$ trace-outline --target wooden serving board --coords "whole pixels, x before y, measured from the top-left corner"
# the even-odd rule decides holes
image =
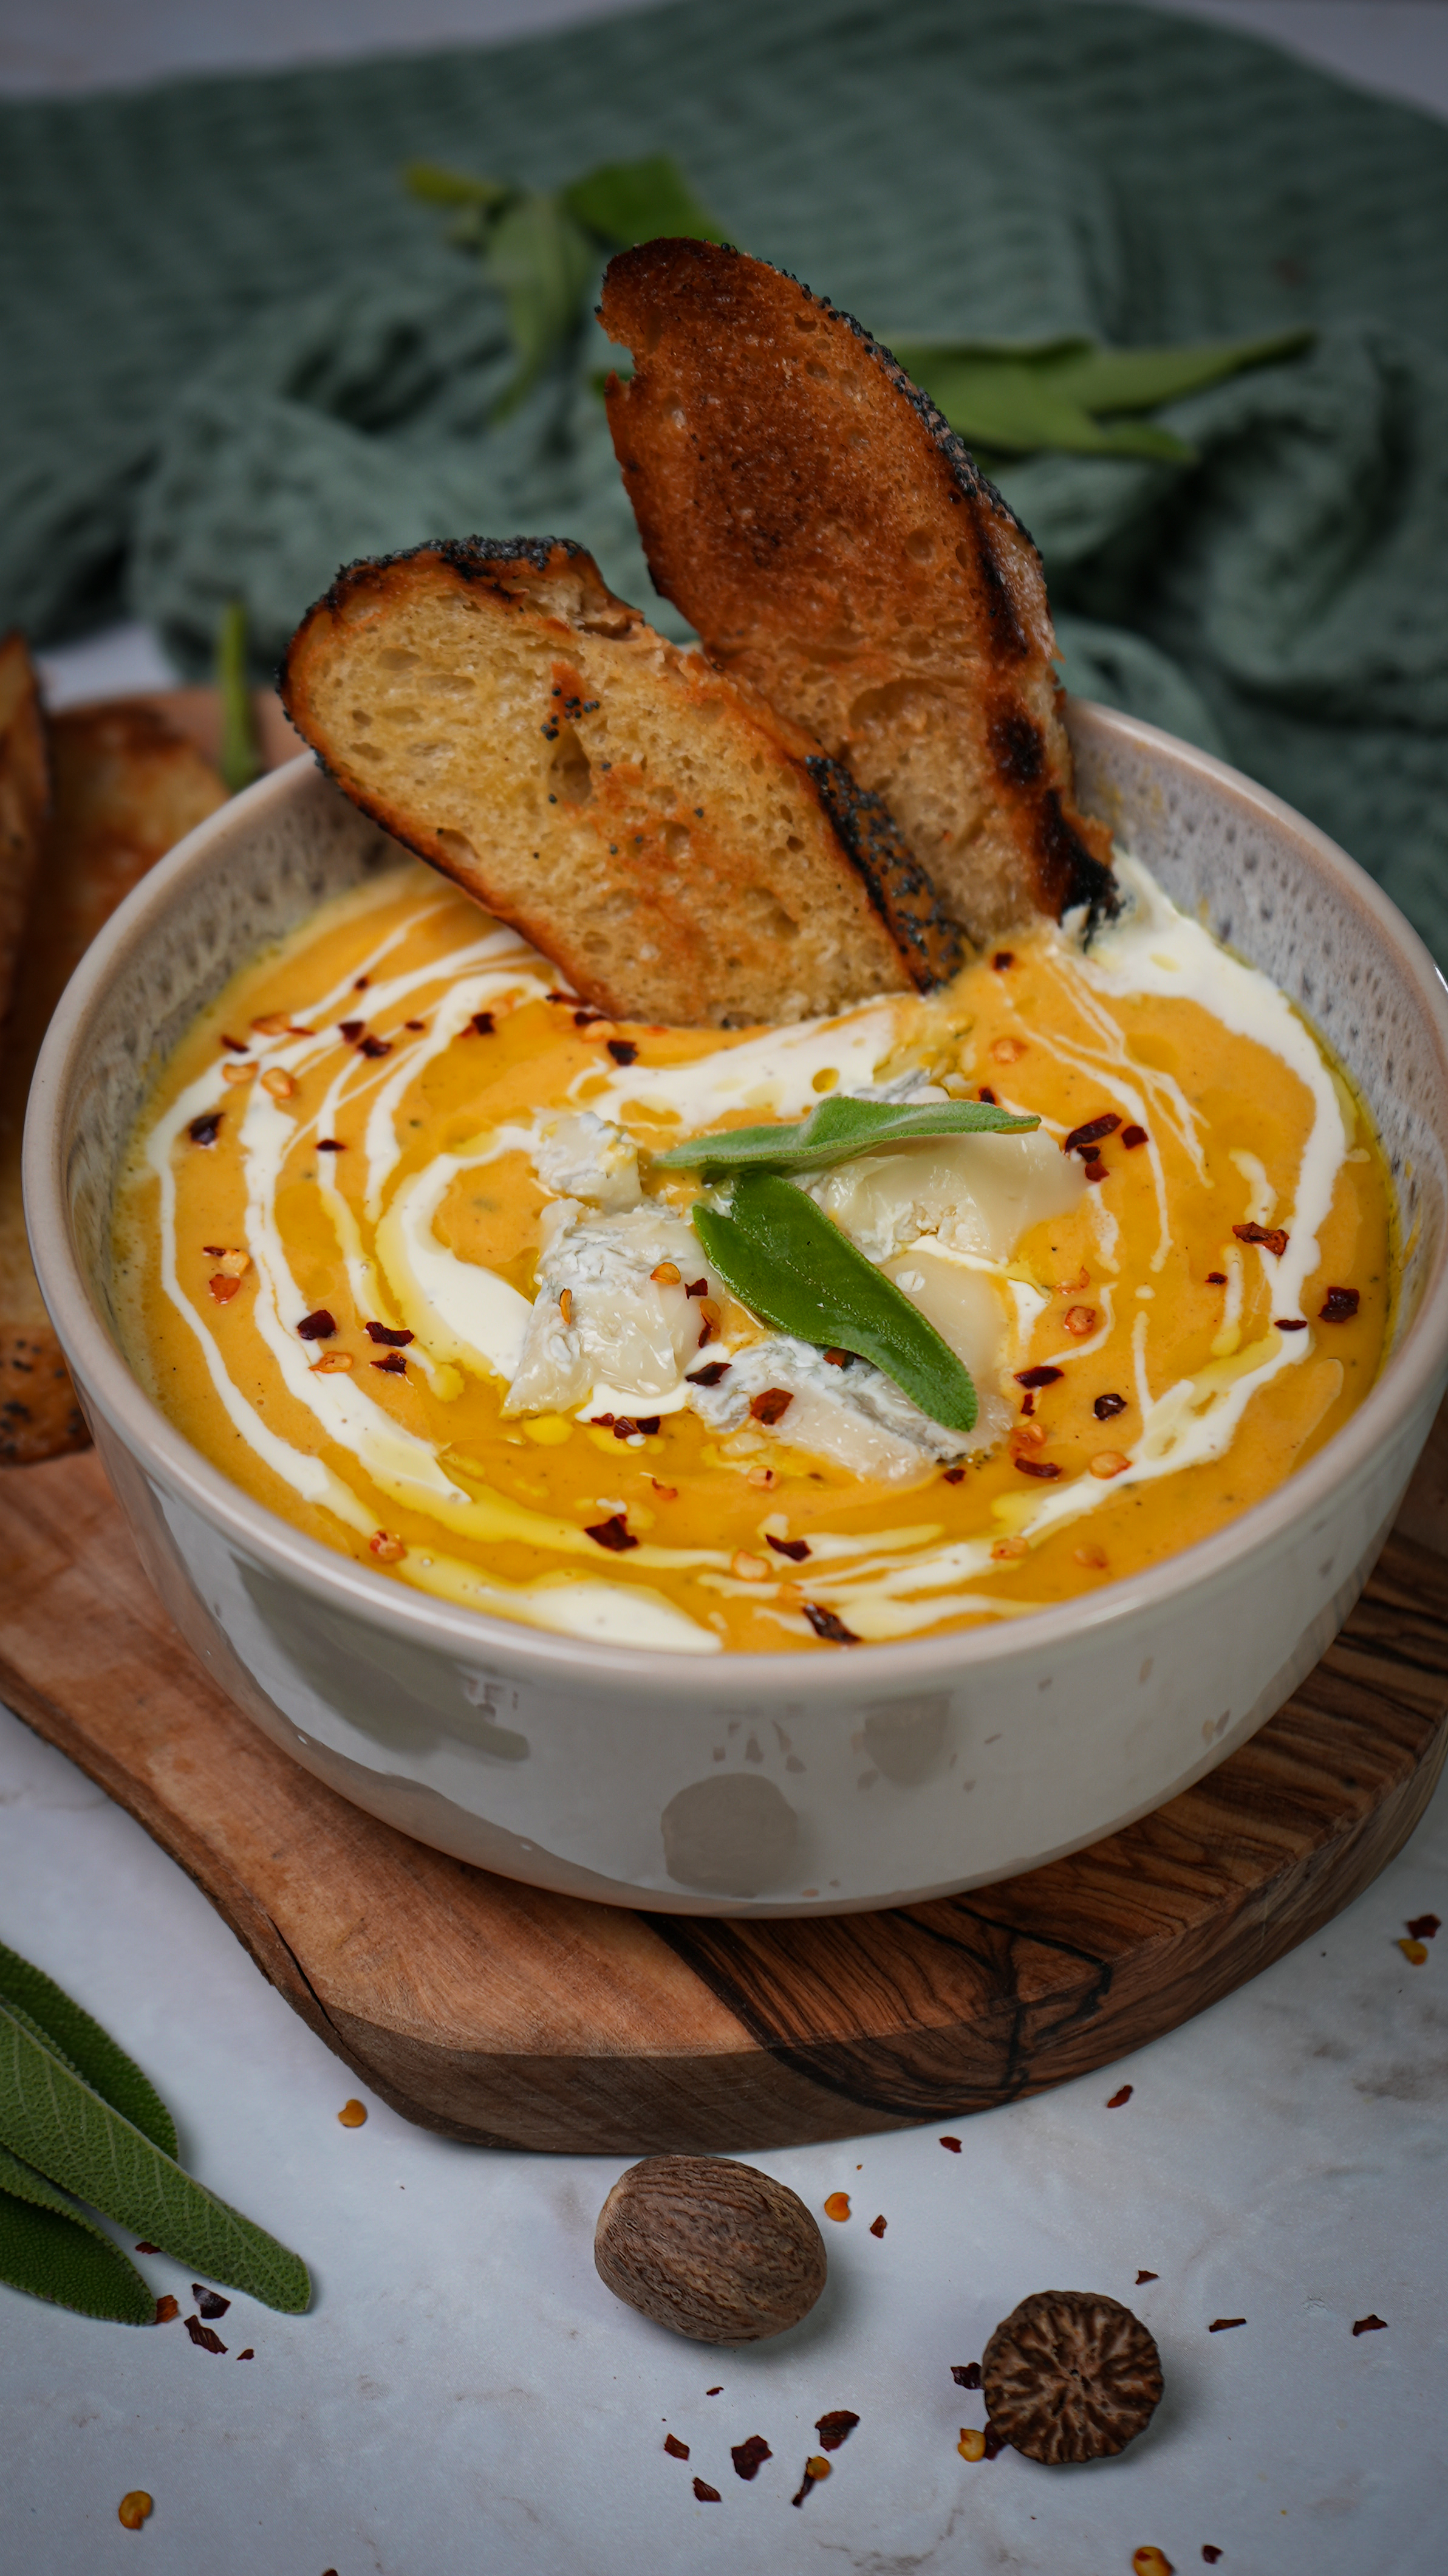
[[[1189,2018],[1305,1938],[1367,1886],[1418,1823],[1448,1748],[1448,1409],[1373,1577],[1340,1638],[1295,1697],[1242,1751],[1150,1817],[1066,1860],[959,1898],[869,1915],[755,1922],[633,1913],[532,1890],[441,1855],[356,1810],[276,1749],[206,1678],[151,1591],[94,1454],[0,1473],[0,1696],[128,1809],[195,1879],[281,1993],[365,2085],[407,2116],[468,2142],[571,2151],[758,2148],[959,2117],[1088,2072]]]

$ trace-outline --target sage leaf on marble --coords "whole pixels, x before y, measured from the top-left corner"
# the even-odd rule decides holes
[[[64,2194],[35,2169],[0,2146],[0,2282],[82,2314],[126,2323],[147,2324],[153,2321],[154,2303],[148,2284],[120,2248]]]
[[[1107,349],[1083,337],[1026,345],[909,342],[894,344],[895,357],[968,444],[993,454],[1024,455],[1048,451],[1149,457],[1186,464],[1197,453],[1186,440],[1156,423],[1119,417],[1150,410],[1252,367],[1300,353],[1316,336],[1311,328],[1298,328],[1254,339],[1153,348]]]
[[[797,1339],[863,1356],[883,1371],[933,1420],[965,1434],[977,1420],[977,1393],[966,1368],[909,1298],[799,1189],[775,1172],[745,1171],[735,1185],[727,1213],[699,1205],[691,1211],[692,1223],[708,1258],[736,1297],[757,1317]]]
[[[823,1168],[886,1148],[936,1137],[985,1132],[1017,1133],[1035,1129],[1041,1123],[1035,1115],[1017,1116],[992,1104],[975,1101],[899,1104],[836,1096],[826,1099],[804,1122],[724,1131],[695,1138],[652,1157],[652,1169],[698,1169],[706,1175],[749,1169],[790,1173]]]
[[[0,1943],[0,2000],[21,2010],[38,2033],[83,2081],[173,2160],[180,2154],[175,2126],[168,2109],[146,2077],[96,2020],[36,1966]]]
[[[310,2279],[300,2259],[184,2172],[143,2127],[112,2104],[23,2002],[0,1990],[0,2144],[53,2185],[76,2196],[206,2275],[240,2289],[283,2311],[300,2312],[309,2303]],[[115,2068],[96,2066],[115,2089]],[[76,2039],[79,2025],[73,2023],[66,2036]]]

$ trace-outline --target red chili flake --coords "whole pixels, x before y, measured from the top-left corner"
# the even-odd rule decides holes
[[[1352,2332],[1354,2339],[1367,2331],[1386,2330],[1387,2322],[1373,2312],[1353,2323]]]
[[[628,1530],[621,1514],[615,1512],[599,1524],[587,1526],[585,1533],[603,1548],[620,1554],[634,1548],[640,1543]]]
[[[792,2506],[801,2507],[815,2480],[809,2459],[807,2459],[804,2468],[801,2485],[791,2500]]]
[[[721,2501],[720,2493],[696,2475],[693,2481],[693,2490],[696,2500],[702,2503]]]
[[[886,2232],[887,2223],[883,2215],[879,2215],[872,2223],[868,2231],[873,2237],[882,2238]]]
[[[322,1153],[336,1154],[346,1149],[341,1140],[327,1139],[318,1141],[317,1150]]]
[[[962,2141],[958,2137],[947,2135],[940,2138],[939,2143],[947,2150],[959,2154],[962,2150]]]
[[[637,1431],[645,1435],[655,1435],[661,1430],[661,1415],[648,1417],[638,1417],[636,1426]]]
[[[576,1025],[581,1028],[597,1023],[606,1019],[608,1015],[586,1006],[576,1007],[573,1014]]]
[[[708,1294],[709,1283],[706,1277],[686,1284],[686,1298],[702,1298]]]
[[[1134,2087],[1129,2084],[1124,2084],[1107,2101],[1105,2107],[1114,2109],[1125,2105],[1132,2097]]]
[[[235,2356],[240,2360],[249,2361],[255,2358],[254,2348],[248,2347],[243,2349]]]
[[[690,2447],[671,2433],[665,2436],[663,2447],[666,2453],[672,2457],[686,2461],[690,2456]]]
[[[236,1054],[244,1054],[249,1052],[249,1043],[238,1039],[223,1032],[218,1040],[222,1047]]]
[[[998,2456],[1000,2452],[1008,2446],[1007,2439],[992,2423],[988,2422],[984,2429],[984,2459],[991,2460]]]
[[[1065,1373],[1058,1365],[1040,1365],[1015,1373],[1015,1382],[1027,1389],[1037,1390],[1059,1381]]]
[[[338,1032],[348,1043],[354,1043],[363,1033],[366,1023],[358,1019],[348,1019],[337,1024]]]
[[[832,1611],[814,1603],[806,1602],[801,1605],[805,1616],[814,1631],[821,1639],[843,1645],[852,1645],[862,1641]]]
[[[1245,2325],[1247,2321],[1244,2317],[1223,2317],[1212,2321],[1208,2328],[1208,2332],[1213,2334]]]
[[[686,1375],[686,1383],[708,1387],[716,1385],[729,1370],[731,1364],[724,1361],[712,1361],[699,1369]]]
[[[143,2240],[135,2244],[134,2250],[138,2253],[148,2255],[155,2255],[161,2252],[162,2248],[148,2240]]]
[[[1266,1228],[1254,1221],[1244,1224],[1235,1224],[1232,1229],[1235,1237],[1245,1243],[1263,1246],[1279,1259],[1284,1254],[1289,1240],[1288,1234],[1281,1228]]]
[[[296,1328],[299,1337],[307,1341],[325,1340],[334,1337],[338,1329],[334,1317],[327,1309],[317,1309],[302,1319]]]
[[[713,1320],[706,1316],[702,1320],[697,1340],[696,1349],[703,1350],[715,1336],[717,1328]]]
[[[951,2374],[956,2384],[968,2390],[978,2390],[981,2386],[982,2375],[980,2362],[973,2362],[967,2365],[953,2365]]]
[[[776,1388],[767,1388],[751,1399],[749,1409],[751,1418],[767,1426],[778,1423],[794,1400],[792,1391]]]
[[[767,1544],[776,1553],[797,1563],[809,1558],[811,1551],[808,1542],[802,1539],[794,1540],[780,1538],[771,1533],[766,1533]]]
[[[1274,1318],[1275,1329],[1293,1333],[1308,1329],[1306,1320],[1294,1318]]]
[[[1204,2544],[1201,2551],[1201,2555],[1204,2562],[1210,2565],[1214,2565],[1221,2559],[1223,2552],[1221,2548],[1210,2544]]]
[[[1435,1937],[1437,1931],[1440,1927],[1440,1918],[1433,1914],[1429,1913],[1421,1915],[1406,1922],[1406,1929],[1411,1938],[1429,1940]]]
[[[210,1147],[215,1144],[223,1118],[221,1110],[200,1115],[188,1124],[187,1133],[191,1143],[201,1147]]]
[[[1217,1285],[1227,1285],[1227,1274],[1219,1272],[1213,1272],[1206,1275],[1206,1284]]]
[[[772,2449],[761,2435],[747,2437],[745,2442],[731,2447],[731,2457],[736,2474],[746,2482],[753,2481],[762,2463],[773,2457]]]
[[[1117,1392],[1106,1392],[1094,1399],[1093,1412],[1096,1420],[1103,1421],[1116,1417],[1126,1410],[1127,1400]]]
[[[1158,2279],[1159,2275],[1153,2271],[1145,2269],[1139,2269],[1136,2278],[1136,2286]]]
[[[1061,1466],[1052,1462],[1017,1456],[1013,1462],[1019,1471],[1041,1480],[1054,1480],[1059,1478],[1063,1472]]]
[[[997,972],[1004,972],[1014,965],[1015,960],[1014,953],[1008,950],[1000,950],[994,954],[991,962],[993,970]]]
[[[179,2303],[172,2294],[164,2294],[156,2300],[154,2322],[159,2326],[175,2320],[179,2314]],[[160,2250],[155,2248],[147,2248],[148,2252]]]
[[[959,1466],[954,1466],[944,1470],[944,1481],[953,1484],[957,1484],[965,1479],[966,1470]]]
[[[1084,1152],[1102,1139],[1114,1133],[1122,1125],[1118,1113],[1105,1113],[1071,1131],[1063,1141],[1062,1153]]]
[[[427,1025],[425,1021],[416,1019],[409,1019],[403,1024],[409,1032],[420,1033],[425,1031]],[[490,1019],[491,1015],[480,1015],[478,1017],[486,1016]]]
[[[998,1105],[997,1096],[993,1089],[988,1086],[981,1086],[978,1095],[981,1102],[987,1105]]]
[[[241,1285],[240,1278],[218,1273],[208,1280],[209,1290],[214,1300],[223,1305],[230,1302],[238,1293]]]
[[[859,2414],[843,2408],[825,2413],[815,2422],[822,2450],[829,2452],[841,2448],[860,2421]]]
[[[1027,1390],[1022,1399],[1021,1412],[1023,1418],[1033,1418],[1035,1414],[1035,1392]]]
[[[553,989],[548,991],[545,997],[547,1001],[572,1007],[576,1002],[577,997],[572,993],[557,989]]]
[[[1091,1184],[1098,1184],[1107,1177],[1108,1167],[1098,1158],[1094,1156],[1083,1164],[1084,1177]]]
[[[840,1368],[850,1366],[854,1354],[842,1348],[832,1346],[824,1350],[823,1356],[827,1364]]]
[[[197,2347],[218,2355],[225,2355],[228,2349],[210,2326],[202,2323],[198,2317],[193,2315],[185,2319],[186,2329],[192,2341]]]
[[[1121,1130],[1121,1143],[1128,1149],[1137,1149],[1148,1141],[1148,1131],[1136,1124],[1130,1124]]]
[[[491,1011],[483,1010],[472,1015],[466,1033],[473,1033],[483,1037],[495,1033],[495,1017]]]
[[[392,1045],[374,1034],[367,1034],[361,1038],[358,1044],[358,1052],[365,1057],[372,1059],[378,1059],[388,1056],[392,1050]]]
[[[226,2313],[231,2303],[228,2299],[213,2290],[207,2289],[193,2281],[192,2290],[201,2318],[213,2321]]]
[[[1356,1289],[1337,1286],[1328,1286],[1325,1301],[1320,1310],[1320,1320],[1337,1322],[1349,1320],[1356,1316],[1360,1302],[1360,1292]]]
[[[369,988],[371,978],[366,974],[361,974],[354,981],[353,990],[364,990]]]
[[[629,1417],[610,1417],[614,1438],[624,1440],[636,1435],[639,1425]]]
[[[368,1321],[364,1326],[365,1332],[374,1343],[397,1349],[405,1348],[412,1343],[415,1337],[412,1331],[406,1328],[390,1328],[378,1321]]]
[[[606,1041],[606,1050],[620,1066],[629,1066],[637,1060],[638,1048],[635,1043],[621,1039],[615,1038]]]
[[[407,1364],[401,1352],[391,1350],[383,1358],[373,1360],[370,1364],[375,1370],[384,1373],[407,1376]]]

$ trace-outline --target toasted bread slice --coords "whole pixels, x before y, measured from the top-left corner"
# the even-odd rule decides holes
[[[0,1053],[0,1464],[25,1465],[87,1445],[88,1435],[30,1263],[21,1202],[21,1144],[27,1096],[36,1057],[59,996],[93,937],[134,883],[175,842],[226,799],[221,779],[195,748],[151,709],[122,702],[54,717],[49,726],[54,798],[25,924],[13,1012]]]
[[[49,779],[44,724],[37,684],[23,636],[14,631],[0,639],[0,1028],[11,1002],[27,904],[39,859],[42,834],[49,801]]]
[[[824,1014],[874,992],[926,987],[954,969],[959,943],[877,799],[861,797],[817,746],[692,651],[680,651],[606,588],[590,556],[567,541],[468,539],[351,566],[303,621],[288,651],[280,686],[288,714],[347,794],[397,838],[523,932],[585,996],[617,1018],[687,1025],[740,1025]]]
[[[980,941],[1030,913],[1112,908],[1109,833],[1075,809],[1042,567],[1032,542],[937,411],[882,347],[848,316],[768,264],[702,240],[655,240],[615,257],[606,272],[600,316],[611,339],[634,352],[634,376],[609,388],[609,423],[654,580],[696,627],[714,661],[804,728],[886,804],[950,914]]]

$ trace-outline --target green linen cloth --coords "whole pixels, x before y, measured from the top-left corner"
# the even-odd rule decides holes
[[[598,332],[498,427],[488,413],[512,366],[498,300],[398,182],[411,158],[554,187],[601,161],[670,151],[731,237],[831,294],[882,337],[1166,343],[1318,326],[1312,349],[1179,403],[1162,416],[1199,451],[1195,465],[1053,454],[1012,465],[1000,480],[1045,554],[1069,682],[1220,750],[1310,814],[1373,870],[1443,955],[1448,939],[1448,127],[1361,95],[1246,38],[1103,0],[688,0],[522,43],[0,107],[0,619],[55,641],[126,609],[155,621],[185,668],[207,668],[224,602],[240,594],[266,658],[344,559],[446,533],[566,533],[591,545],[612,583],[680,633],[649,585],[589,372],[606,360]]]

